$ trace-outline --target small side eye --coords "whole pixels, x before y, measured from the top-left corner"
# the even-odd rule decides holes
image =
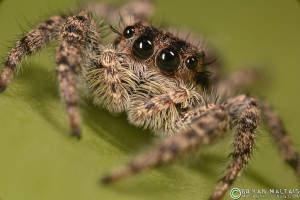
[[[163,49],[158,55],[156,62],[159,69],[165,72],[172,72],[178,69],[180,63],[180,59],[179,55],[176,50],[175,50],[172,48],[165,48],[167,49]]]
[[[124,29],[123,33],[124,37],[128,39],[129,38],[130,38],[134,35],[135,31],[134,27],[132,26],[128,26]]]
[[[192,57],[188,57],[186,61],[186,67],[191,70],[195,69],[198,65],[198,58],[195,56],[190,56]]]
[[[138,58],[144,60],[148,59],[153,53],[154,51],[154,46],[153,42],[149,37],[145,36],[142,36],[140,37],[134,41],[132,49],[133,50],[133,54]]]
[[[201,63],[199,64],[203,65],[205,61],[206,56],[204,52],[205,51],[201,51],[199,57],[201,61]]]

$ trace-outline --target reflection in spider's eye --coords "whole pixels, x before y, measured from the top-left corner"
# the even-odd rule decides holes
[[[175,50],[172,48],[165,48],[167,49],[163,49],[158,55],[157,60],[156,62],[159,69],[166,72],[172,72],[178,69],[180,63],[180,59],[179,55],[176,50]]]
[[[138,58],[144,60],[148,59],[153,53],[154,51],[154,47],[153,42],[149,37],[145,36],[141,36],[134,42],[133,47],[133,54]]]
[[[124,29],[123,34],[125,38],[131,38],[134,34],[135,30],[133,26],[128,26]]]
[[[192,56],[188,58],[187,57],[186,63],[186,67],[191,70],[196,68],[198,65],[198,60],[196,56]]]

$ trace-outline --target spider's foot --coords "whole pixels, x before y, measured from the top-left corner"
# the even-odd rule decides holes
[[[100,181],[102,184],[109,184],[116,181],[120,180],[129,176],[133,173],[132,169],[130,168],[123,168],[122,170],[116,171],[102,178]]]
[[[12,69],[8,68],[3,68],[1,72],[0,70],[0,93],[4,91],[5,91],[5,90],[7,87],[12,77],[13,71]]]
[[[71,131],[71,136],[73,136],[79,139],[81,138],[81,124],[80,115],[78,111],[75,102],[72,106],[72,102],[68,102],[67,105],[68,106],[67,111],[69,119]]]
[[[113,182],[113,178],[111,176],[107,176],[105,177],[100,179],[100,183],[103,184],[111,184],[109,183]]]
[[[79,129],[75,129],[77,130],[72,130],[71,134],[69,134],[73,137],[76,137],[77,139],[81,139],[81,130]]]
[[[1,83],[0,86],[0,93],[4,92],[6,90],[6,86],[3,86]]]
[[[300,185],[300,164],[299,162],[297,169],[298,181]]]

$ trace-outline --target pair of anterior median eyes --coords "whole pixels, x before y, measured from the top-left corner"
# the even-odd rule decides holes
[[[169,47],[160,51],[157,57],[156,62],[157,65],[159,69],[165,72],[172,72],[177,70],[180,64],[180,57],[178,53],[174,48],[170,47]],[[134,41],[132,49],[133,54],[138,58],[142,60],[146,60],[147,59],[153,54],[154,50],[154,45],[152,39],[147,36],[142,36],[140,37]],[[186,59],[185,64],[187,68],[191,70],[195,69],[198,65],[198,58],[195,56],[191,56]],[[135,31],[134,27],[133,26],[129,26],[124,29],[123,33],[124,37],[128,39],[132,37],[134,35]]]

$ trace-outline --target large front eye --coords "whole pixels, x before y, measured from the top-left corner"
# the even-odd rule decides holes
[[[165,72],[172,72],[178,69],[180,63],[180,59],[179,55],[176,50],[175,50],[172,48],[165,48],[167,49],[163,49],[158,55],[157,60],[156,62],[159,69]]]
[[[145,36],[142,36],[136,40],[133,44],[133,54],[138,58],[144,60],[148,59],[153,53],[154,51],[154,47],[153,42],[149,37]]]
[[[134,27],[132,26],[128,26],[124,29],[123,33],[124,37],[128,39],[129,38],[130,38],[134,35],[135,31]]]

